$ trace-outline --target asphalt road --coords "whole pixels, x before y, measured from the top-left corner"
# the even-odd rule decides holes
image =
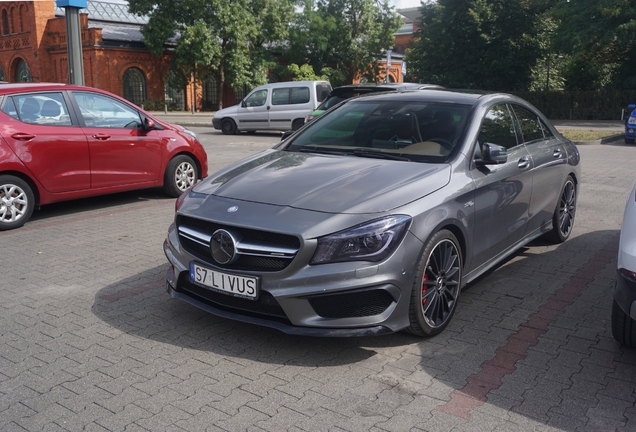
[[[161,246],[173,217],[174,200],[166,198],[160,190],[145,190],[44,206],[24,228],[0,234],[3,257],[0,264],[0,431],[283,431],[636,431],[636,351],[619,347],[610,335],[610,316],[618,238],[624,204],[634,180],[632,164],[636,147],[618,143],[581,145],[583,171],[573,237],[560,246],[534,242],[463,291],[455,318],[441,335],[427,340],[401,333],[376,338],[318,339],[288,336],[273,330],[216,318],[168,296],[162,284],[167,264]],[[211,171],[277,143],[279,133],[225,136],[210,128],[194,126],[209,156]]]

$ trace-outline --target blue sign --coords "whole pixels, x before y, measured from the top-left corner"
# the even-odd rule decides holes
[[[87,8],[87,0],[56,0],[57,7],[65,8],[66,7]]]

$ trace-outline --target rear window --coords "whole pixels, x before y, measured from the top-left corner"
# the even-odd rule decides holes
[[[272,94],[272,105],[299,104],[303,104],[309,102],[310,98],[309,87],[292,87],[290,88],[283,88],[273,89]]]
[[[316,87],[317,101],[319,102],[323,102],[329,95],[332,89],[330,85],[326,83],[324,84],[317,84]]]

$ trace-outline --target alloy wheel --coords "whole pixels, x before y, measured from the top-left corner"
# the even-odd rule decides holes
[[[28,198],[26,192],[16,184],[2,184],[0,187],[0,223],[11,223],[19,221],[20,219],[24,217],[28,209]]]
[[[196,179],[196,172],[193,166],[188,162],[181,162],[177,167],[175,171],[175,184],[179,190],[184,191],[195,183]]]
[[[573,226],[576,196],[574,183],[569,179],[564,187],[559,206],[559,229],[562,236],[568,238]]]

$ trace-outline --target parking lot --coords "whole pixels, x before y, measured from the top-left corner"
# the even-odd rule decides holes
[[[402,333],[373,338],[333,339],[292,337],[273,330],[216,318],[168,295],[163,286],[167,262],[161,246],[174,213],[174,200],[166,198],[160,190],[146,190],[44,206],[24,228],[1,233],[0,295],[0,431],[243,431],[636,431],[636,351],[620,348],[611,336],[610,321],[618,239],[624,206],[635,177],[631,163],[636,158],[636,147],[617,142],[580,145],[583,169],[573,237],[557,247],[536,241],[469,286],[461,293],[459,309],[447,329],[438,337],[423,339]],[[226,136],[209,127],[193,127],[208,153],[210,172],[277,143],[280,133]]]

